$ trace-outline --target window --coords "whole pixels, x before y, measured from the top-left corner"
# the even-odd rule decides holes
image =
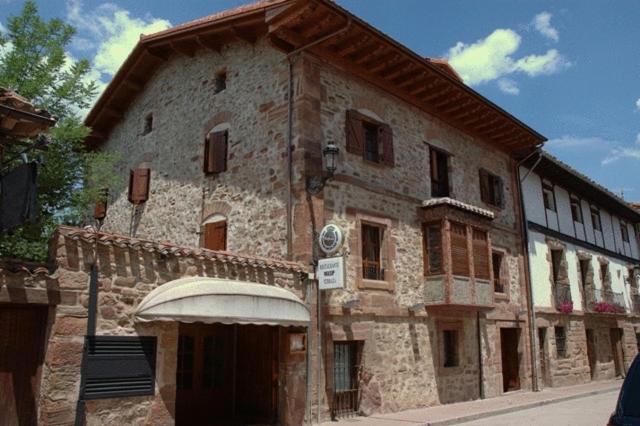
[[[423,225],[423,243],[424,267],[425,275],[434,275],[443,273],[442,256],[442,240],[441,223],[436,224],[427,224]]]
[[[447,154],[432,147],[430,149],[430,160],[431,194],[432,197],[447,197],[450,195],[449,182],[449,168],[448,170],[449,157]]]
[[[381,162],[382,157],[381,153],[380,140],[380,131],[379,127],[373,124],[367,122],[363,122],[365,137],[365,159],[369,161],[376,162]]]
[[[600,214],[599,210],[595,207],[591,206],[591,219],[593,226],[594,230],[598,231],[602,231],[602,227]]]
[[[362,224],[362,260],[363,278],[373,280],[384,280],[384,270],[381,264],[381,254],[382,242],[384,235],[384,227],[370,224]]]
[[[358,409],[358,394],[359,382],[358,377],[361,348],[361,342],[357,341],[345,341],[343,342],[334,342],[334,402],[332,405],[333,417],[355,413]]]
[[[567,354],[566,341],[566,331],[564,327],[559,327],[554,327],[555,333],[556,353],[558,358],[566,358]]]
[[[226,171],[227,167],[228,137],[228,130],[216,131],[209,133],[205,142],[204,157],[203,170],[205,174],[214,174]]]
[[[490,280],[490,274],[489,253],[487,232],[473,228],[472,234],[473,238],[472,244],[473,250],[474,272],[475,277],[479,279]]]
[[[621,221],[620,224],[622,239],[623,241],[628,243],[630,241],[629,238],[629,234],[628,230],[627,225],[625,222]]]
[[[458,330],[448,329],[442,331],[443,347],[443,367],[455,367],[459,366],[459,334]]]
[[[628,280],[631,288],[637,290],[638,288],[638,269],[631,267],[628,271]]]
[[[192,336],[180,335],[178,344],[177,365],[177,389],[191,389],[193,385],[194,344],[194,340]]]
[[[469,277],[470,273],[469,262],[469,256],[467,242],[467,227],[462,224],[451,222],[451,246],[452,268],[452,274],[460,276]]]
[[[549,210],[556,211],[556,207],[555,202],[553,185],[549,182],[543,181],[543,200],[545,208]]]
[[[227,225],[226,221],[217,221],[210,223],[204,223],[204,248],[212,250],[226,251],[227,235]]]
[[[580,201],[577,197],[573,196],[571,196],[570,202],[571,212],[573,220],[573,221],[581,223],[583,222],[582,210],[581,208]]]
[[[493,281],[494,287],[494,291],[497,293],[505,293],[505,287],[503,281],[502,271],[503,253],[493,251],[492,254]]]
[[[355,110],[348,110],[346,121],[346,148],[348,152],[362,156],[365,160],[390,166],[394,165],[393,135],[391,127],[387,124],[375,120]]]
[[[563,254],[563,250],[559,250],[551,249],[551,262],[553,282],[558,283],[560,276],[562,266]]]
[[[146,135],[152,132],[153,128],[153,114],[147,114],[144,119],[144,123],[142,135]]]
[[[608,279],[609,271],[609,267],[608,263],[600,263],[600,277],[603,288],[609,285]]]
[[[582,284],[583,287],[590,283],[587,282],[588,278],[588,274],[590,265],[590,260],[586,259],[580,259],[579,262],[580,276]]]
[[[501,178],[481,168],[479,172],[480,180],[481,198],[483,202],[498,207],[503,207],[504,200],[503,195],[504,191],[503,186],[503,182]]]
[[[215,82],[214,93],[218,93],[226,89],[226,83],[227,75],[226,70],[223,70],[216,73],[215,78]]]

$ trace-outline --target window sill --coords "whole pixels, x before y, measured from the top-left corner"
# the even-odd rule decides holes
[[[509,297],[507,293],[494,292],[495,299],[497,300],[508,301],[509,299]]]
[[[379,290],[394,291],[394,285],[392,282],[380,280],[374,280],[362,278],[359,283],[359,289],[368,289]]]

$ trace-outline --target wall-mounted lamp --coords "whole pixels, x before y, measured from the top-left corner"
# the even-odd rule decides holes
[[[331,142],[322,150],[322,152],[326,166],[327,174],[320,176],[311,176],[307,177],[307,190],[311,195],[315,195],[321,192],[326,184],[332,177],[337,168],[337,157],[339,152],[339,148],[335,144]]]

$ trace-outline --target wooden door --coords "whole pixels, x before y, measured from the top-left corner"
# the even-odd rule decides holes
[[[540,366],[540,373],[539,375],[541,379],[539,384],[543,387],[548,386],[547,378],[547,374],[548,369],[547,365],[546,346],[546,328],[540,327],[538,330],[538,343]]]
[[[610,328],[610,337],[612,349],[612,353],[615,369],[616,376],[624,376],[624,362],[622,344],[622,330],[618,328]]]
[[[44,342],[46,331],[48,306],[11,306],[5,305],[0,307],[0,426],[18,426],[37,425],[37,403],[39,392],[39,379],[44,356]]]
[[[519,333],[519,329],[515,328],[500,328],[501,342],[502,367],[503,379],[503,390],[506,392],[520,389],[519,368],[519,356],[518,351]]]
[[[233,362],[233,347],[234,343],[233,326],[197,324],[181,324],[179,334],[177,367],[176,372],[176,424],[195,425],[226,424],[232,418]]]
[[[593,380],[596,370],[596,347],[594,331],[591,329],[586,329],[587,351],[588,360],[590,369],[590,375]]]

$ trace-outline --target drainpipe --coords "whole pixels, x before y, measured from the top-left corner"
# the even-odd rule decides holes
[[[538,148],[516,164],[516,174],[518,181],[518,185],[521,216],[521,225],[523,252],[526,257],[526,261],[524,262],[527,290],[529,321],[530,352],[532,376],[532,390],[535,392],[540,391],[537,365],[536,360],[537,349],[536,336],[536,319],[534,305],[534,298],[532,281],[531,276],[531,262],[529,254],[529,233],[522,186],[524,181],[540,162],[542,157],[541,145]],[[534,164],[522,178],[520,175],[520,166],[535,154],[539,156]]]
[[[300,47],[288,53],[286,57],[288,64],[288,86],[287,131],[287,229],[287,260],[293,260],[293,195],[292,191],[293,183],[293,160],[292,156],[293,148],[293,99],[294,95],[293,84],[293,67],[300,53],[307,49],[346,31],[350,28],[352,21],[351,17],[348,17],[345,26],[314,41]],[[318,383],[317,398],[317,423],[320,423],[320,409],[321,397],[320,380],[321,370],[320,365],[322,353],[322,337],[320,320],[321,310],[320,304],[321,302],[320,291],[318,287],[317,292],[317,350],[318,354],[317,365],[317,379]],[[309,380],[307,387],[307,412],[311,415],[311,380]],[[309,377],[311,369],[310,355],[307,364],[307,376]],[[310,415],[308,422],[312,422]],[[307,327],[307,335],[309,335],[309,331]]]
[[[479,391],[480,399],[485,399],[484,391],[483,378],[484,380],[483,374],[482,351],[481,333],[480,318],[480,313],[478,310],[476,314],[477,336],[478,351],[479,373]]]

